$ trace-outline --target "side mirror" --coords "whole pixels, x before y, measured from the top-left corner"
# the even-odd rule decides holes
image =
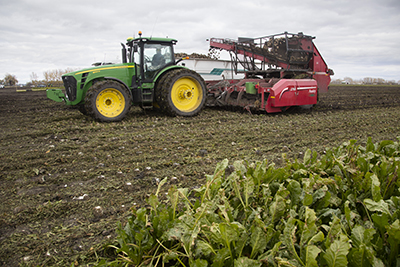
[[[135,45],[133,47],[133,52],[138,52],[138,47],[139,46]]]

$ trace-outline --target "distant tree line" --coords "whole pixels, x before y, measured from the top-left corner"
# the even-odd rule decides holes
[[[63,74],[68,73],[74,71],[74,69],[68,68],[64,70],[59,69],[57,70],[52,70],[44,71],[43,74],[44,79],[39,79],[39,76],[34,72],[31,73],[30,78],[31,80],[24,86],[33,87],[61,87],[63,86],[62,77]],[[0,85],[5,86],[15,86],[18,84],[18,80],[16,76],[11,74],[7,73],[2,81],[0,78]]]
[[[52,87],[62,87],[63,85],[62,79],[62,75],[70,72],[74,71],[74,69],[68,68],[64,70],[59,69],[44,71],[43,74],[44,79],[39,81],[38,76],[34,71],[30,76],[31,80],[27,85],[27,86],[31,86],[32,85],[35,87],[41,86]]]
[[[31,81],[24,86],[35,87],[63,87],[62,75],[71,72],[75,69],[68,68],[64,70],[59,69],[57,70],[52,70],[44,71],[43,74],[44,79],[40,80],[34,71],[30,76]],[[330,84],[361,84],[370,85],[374,84],[389,85],[395,85],[400,84],[400,80],[396,82],[395,80],[387,80],[379,78],[366,77],[362,79],[353,79],[349,77],[345,77],[342,79],[333,79]],[[0,78],[0,86],[14,86],[18,84],[18,80],[16,76],[11,74],[7,73],[2,81]]]
[[[366,77],[362,79],[353,79],[349,77],[345,77],[342,79],[333,79],[331,82],[331,84],[361,84],[370,85],[374,84],[385,85],[395,85],[400,84],[400,80],[396,82],[395,80],[386,80],[382,78],[378,78]]]

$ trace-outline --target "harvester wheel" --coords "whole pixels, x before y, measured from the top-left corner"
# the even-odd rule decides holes
[[[124,86],[119,83],[115,81],[106,80],[95,83],[87,92],[85,98],[85,108],[88,114],[97,120],[106,122],[110,122],[119,121],[123,119],[128,112],[131,106],[131,97],[129,92]]]
[[[194,71],[187,69],[176,69],[165,74],[157,83],[155,92],[156,100],[161,109],[171,115],[188,116],[195,116],[202,110],[205,104],[206,96],[206,86],[202,77]]]

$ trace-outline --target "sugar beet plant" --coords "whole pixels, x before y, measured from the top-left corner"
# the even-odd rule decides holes
[[[118,225],[118,245],[112,247],[119,256],[112,262],[101,261],[98,266],[216,266],[400,266],[399,248],[400,244],[400,198],[398,170],[400,166],[399,142],[385,141],[375,144],[369,139],[365,147],[358,145],[354,139],[336,148],[329,150],[321,157],[309,150],[305,152],[303,160],[287,161],[285,167],[277,168],[266,161],[255,163],[237,161],[230,166],[227,159],[218,164],[213,175],[207,176],[207,183],[198,189],[192,189],[171,187],[168,192],[168,199],[161,201],[159,190],[166,180],[161,181],[156,194],[148,198],[149,207],[133,210],[133,214],[125,226]]]

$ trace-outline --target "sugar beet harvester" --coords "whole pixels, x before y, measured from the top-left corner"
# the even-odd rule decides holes
[[[252,39],[234,41],[232,40],[211,38],[209,48],[229,51],[232,61],[233,71],[245,73],[245,78],[240,80],[204,81],[202,77],[192,70],[177,64],[183,59],[175,60],[173,47],[176,43],[176,39],[143,37],[139,31],[139,38],[128,38],[126,45],[122,44],[122,64],[103,65],[68,73],[62,76],[65,89],[65,93],[60,89],[47,89],[47,97],[55,101],[78,107],[81,112],[100,121],[118,121],[124,118],[133,104],[144,109],[156,108],[170,115],[189,116],[197,115],[206,104],[210,106],[240,106],[247,109],[257,109],[269,112],[281,112],[292,106],[311,106],[317,103],[318,91],[323,92],[327,90],[332,72],[327,66],[312,41],[313,37],[300,34],[291,34],[287,33]]]
[[[327,92],[330,81],[330,76],[333,72],[327,65],[313,42],[314,37],[308,36],[301,33],[295,34],[285,32],[285,33],[256,38],[241,38],[234,40],[214,38],[210,39],[210,49],[217,49],[229,51],[231,58],[233,70],[236,74],[242,72],[246,75],[244,79],[237,80],[207,81],[208,93],[207,106],[240,106],[246,109],[264,110],[269,113],[282,112],[293,106],[313,107],[317,102],[319,92]]]

